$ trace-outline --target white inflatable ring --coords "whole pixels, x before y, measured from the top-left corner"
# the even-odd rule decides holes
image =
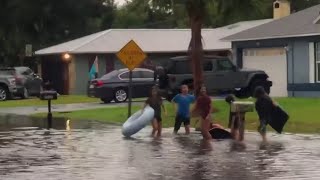
[[[147,125],[151,123],[151,122],[154,118],[154,109],[149,106],[146,106],[142,114],[142,110],[140,110],[132,115],[123,125],[122,128],[122,133],[125,137],[129,137],[140,131],[142,129]]]

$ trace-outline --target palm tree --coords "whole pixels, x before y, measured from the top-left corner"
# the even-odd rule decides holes
[[[193,73],[193,88],[196,90],[200,89],[201,84],[202,85],[203,81],[202,62],[201,62],[203,54],[203,50],[202,41],[201,31],[206,12],[206,0],[151,0],[152,5],[158,7],[169,7],[174,15],[175,4],[179,4],[183,3],[186,7],[186,10],[188,14],[191,30],[191,38],[188,49],[189,54],[191,61],[191,65]],[[195,90],[196,95],[199,93]]]
[[[193,83],[196,96],[197,94],[198,96],[198,91],[203,83],[203,78],[202,61],[203,51],[202,40],[201,31],[203,23],[205,16],[206,5],[205,4],[206,0],[187,0],[186,3],[186,7],[190,22],[191,30],[191,38],[189,46],[189,53],[191,61],[193,74]]]

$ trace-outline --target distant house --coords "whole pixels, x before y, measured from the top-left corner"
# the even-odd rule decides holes
[[[115,69],[124,68],[123,64],[116,58],[115,54],[127,43],[133,39],[149,57],[141,67],[151,67],[169,60],[170,57],[181,55],[186,55],[191,33],[189,29],[110,29],[74,40],[43,49],[36,51],[35,54],[41,58],[41,65],[39,69],[44,80],[50,80],[55,88],[62,94],[86,94],[87,88],[87,83],[89,79],[89,70],[97,56],[98,58],[98,63],[99,77]],[[220,41],[221,38],[272,21],[271,19],[241,22],[220,28],[212,29],[203,29],[202,32],[204,49],[206,54],[225,56],[231,56],[231,42]]]
[[[274,3],[274,15],[276,20],[264,24],[229,36],[221,39],[227,41],[232,41],[232,47],[237,64],[242,67],[249,68],[255,68],[265,70],[269,75],[274,84],[271,90],[271,96],[286,96],[309,97],[320,97],[320,9],[320,5],[315,6],[290,15],[290,4],[286,1],[281,0]]]

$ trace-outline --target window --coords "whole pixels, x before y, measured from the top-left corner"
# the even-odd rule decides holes
[[[320,82],[320,42],[318,42],[319,43],[316,43],[315,51],[315,55],[316,57],[315,56],[316,64],[316,79],[319,84]]]
[[[33,71],[32,70],[28,68],[29,69],[26,69],[23,73],[23,75],[32,75],[33,73]]]
[[[116,70],[115,70],[107,74],[105,74],[105,75],[100,78],[102,79],[110,79],[118,75],[118,71]]]
[[[132,73],[132,77],[133,79],[142,78],[142,72],[140,71],[133,71]]]
[[[126,72],[122,74],[120,76],[121,79],[129,79],[129,72]]]
[[[220,71],[232,71],[233,69],[233,64],[227,59],[220,59],[222,60],[218,60],[217,63],[217,70]]]
[[[154,76],[154,73],[150,71],[141,71],[142,75],[142,78],[148,78],[148,79],[152,78],[153,80]]]
[[[203,64],[203,70],[206,71],[212,71],[213,69],[213,65],[211,61],[205,61]]]

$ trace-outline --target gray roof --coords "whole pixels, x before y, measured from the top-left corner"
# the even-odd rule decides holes
[[[320,9],[320,5],[317,5],[310,8],[298,12],[291,15],[259,26],[240,32],[224,38],[221,40],[228,41],[240,41],[253,40],[272,39],[279,38],[300,37],[304,37],[309,36],[320,35],[320,25],[316,23],[315,24],[316,20],[319,16]]]
[[[37,55],[59,54],[64,53],[79,54],[88,53],[116,53],[127,43],[131,40],[134,40],[141,48],[145,53],[159,53],[182,52],[187,52],[189,42],[191,37],[191,33],[189,29],[110,29],[67,42],[43,49],[39,50],[34,53]],[[273,19],[263,19],[265,20],[246,21],[215,29],[203,29],[202,32],[204,49],[213,51],[216,50],[227,50],[231,49],[231,43],[229,42],[220,41],[221,38],[271,21]]]

